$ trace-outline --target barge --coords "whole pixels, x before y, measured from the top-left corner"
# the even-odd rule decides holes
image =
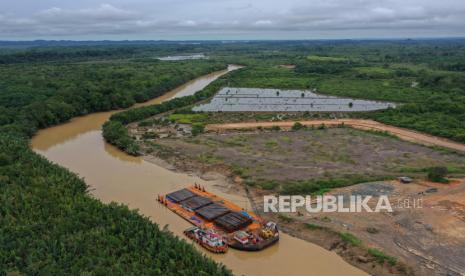
[[[195,226],[185,231],[185,234],[205,248],[216,253],[224,253],[226,248],[211,247],[212,243],[204,238],[198,238],[199,234],[213,235],[218,240],[223,240],[226,246],[239,250],[248,251],[260,251],[276,243],[279,239],[279,233],[277,224],[270,221],[265,221],[253,212],[247,211],[233,203],[214,194],[208,192],[198,184],[170,193],[165,196],[158,196],[158,201],[169,209],[183,218]]]

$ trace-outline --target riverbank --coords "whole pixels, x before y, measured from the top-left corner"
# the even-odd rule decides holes
[[[206,181],[189,174],[173,172],[145,161],[143,158],[130,156],[103,141],[101,133],[101,126],[113,113],[118,111],[108,113],[99,113],[77,118],[68,123],[40,131],[32,141],[32,146],[38,153],[78,174],[86,180],[94,197],[106,203],[115,202],[125,204],[131,209],[138,209],[138,212],[160,225],[169,225],[168,229],[179,237],[184,237],[182,232],[190,225],[156,202],[156,195],[168,193],[196,182],[203,185],[207,189],[245,208],[251,208],[247,198],[240,194],[231,192],[220,180]],[[341,271],[348,275],[366,275],[362,271],[348,264],[337,255],[317,246],[283,234],[280,241],[277,245],[255,254],[233,250],[224,255],[205,254],[219,263],[223,263],[237,275],[279,275],[279,271],[284,270],[293,275],[306,275],[309,269],[321,275],[335,275]],[[200,89],[197,85],[189,85],[176,92],[182,95],[193,93]],[[155,99],[150,104],[155,104],[170,98],[175,95]]]

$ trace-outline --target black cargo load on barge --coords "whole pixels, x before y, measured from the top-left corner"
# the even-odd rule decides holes
[[[217,218],[214,220],[215,224],[229,232],[232,232],[238,230],[247,226],[252,223],[252,219],[237,212],[233,212],[226,214]]]
[[[230,212],[231,211],[227,208],[219,204],[215,203],[208,205],[201,208],[196,211],[196,214],[206,219],[207,220],[211,221],[217,218]]]
[[[166,198],[175,203],[178,203],[185,200],[193,197],[197,195],[187,189],[183,189],[176,191],[168,194],[167,193]]]
[[[180,204],[185,208],[191,209],[192,210],[196,210],[200,208],[208,205],[212,203],[212,201],[208,198],[200,196],[195,196],[183,201],[182,200]]]

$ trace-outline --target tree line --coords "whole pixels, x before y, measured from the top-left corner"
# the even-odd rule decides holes
[[[7,131],[13,130],[31,135],[38,129],[66,121],[73,117],[83,115],[88,113],[129,107],[137,102],[142,102],[160,95],[200,75],[226,68],[226,64],[215,61],[183,61],[174,63],[164,62],[129,62],[121,63],[117,62],[76,64],[72,63],[51,64],[20,64],[0,66],[0,74],[2,78],[0,85],[0,107],[2,111],[0,115],[1,129]]]

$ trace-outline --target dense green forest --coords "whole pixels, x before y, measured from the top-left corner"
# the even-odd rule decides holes
[[[107,205],[87,195],[87,185],[79,177],[65,169],[53,164],[31,151],[28,146],[28,139],[37,129],[63,122],[73,117],[92,112],[125,107],[160,95],[193,78],[226,67],[225,63],[206,60],[202,61],[160,62],[155,60],[145,61],[124,61],[90,62],[87,56],[84,62],[62,60],[58,62],[26,63],[22,60],[0,66],[0,219],[0,275],[16,272],[30,275],[39,274],[59,275],[88,273],[104,275],[113,274],[190,275],[229,275],[230,271],[202,255],[190,245],[154,224],[148,219],[122,205],[113,204]],[[60,50],[56,50],[58,56],[62,55]]]
[[[0,218],[0,274],[15,271],[31,274],[63,274],[83,272],[94,272],[104,274],[230,274],[226,269],[203,257],[190,246],[160,229],[148,220],[120,205],[105,205],[87,195],[85,183],[74,174],[49,162],[28,149],[28,140],[38,129],[63,122],[73,117],[92,112],[126,107],[162,94],[168,90],[197,76],[223,68],[229,63],[242,64],[248,67],[222,77],[195,95],[176,99],[157,105],[129,110],[114,115],[104,127],[104,135],[107,140],[132,154],[137,154],[138,148],[130,138],[124,125],[166,111],[187,106],[210,97],[222,86],[293,88],[315,88],[322,93],[360,98],[392,101],[402,103],[400,107],[372,113],[354,113],[353,116],[365,117],[465,142],[465,41],[461,40],[405,41],[301,41],[230,43],[213,42],[196,44],[75,45],[71,47],[51,46],[8,48],[0,48]],[[202,52],[209,56],[208,60],[162,62],[155,59],[163,55],[197,53]],[[280,64],[296,64],[295,69],[281,68]]]
[[[37,63],[29,64],[20,63],[0,66],[0,74],[2,78],[0,84],[0,118],[1,130],[13,130],[31,135],[35,130],[65,121],[73,117],[93,112],[129,107],[136,102],[142,102],[157,96],[194,78],[209,72],[225,68],[225,64],[213,61],[187,61],[172,63],[153,61],[149,62],[131,61],[124,62],[115,61],[113,62],[98,62],[41,64]]]
[[[149,220],[124,206],[115,204],[106,205],[88,196],[86,192],[87,186],[83,181],[70,172],[49,162],[31,151],[27,146],[27,141],[3,134],[0,138],[0,203],[0,213],[2,221],[0,228],[0,274],[11,272],[19,272],[29,275],[41,274],[48,275],[78,275],[86,272],[101,275],[124,275],[128,274],[161,275],[219,275],[230,274],[225,268],[204,257],[191,246],[173,235],[159,228]]]

